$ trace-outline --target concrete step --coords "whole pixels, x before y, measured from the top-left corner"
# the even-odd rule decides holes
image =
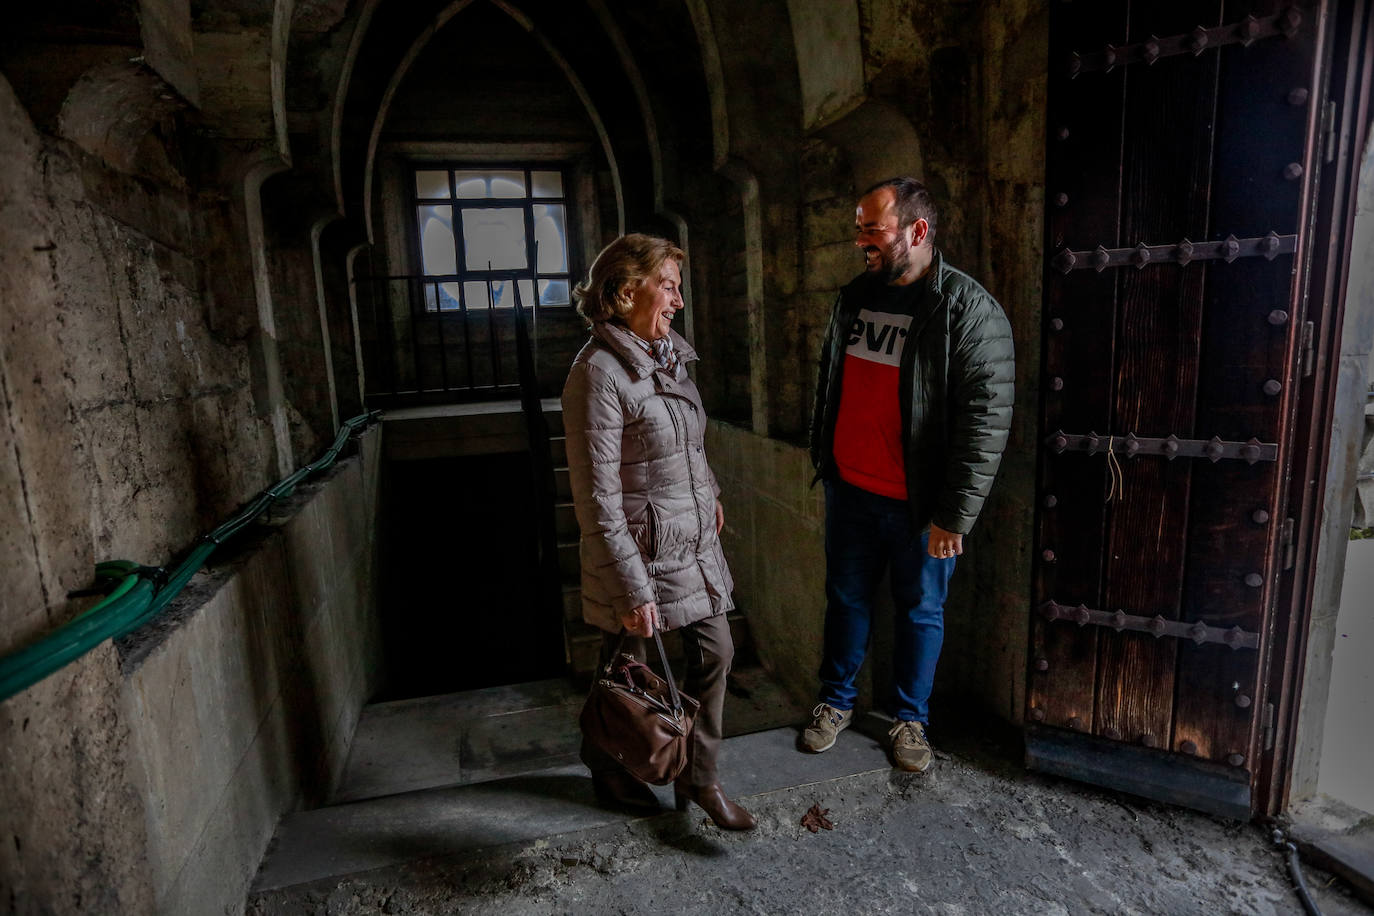
[[[570,622],[575,621],[580,622],[582,618],[581,595],[580,586],[574,583],[565,583],[562,587],[562,593],[564,620]]]
[[[1353,892],[1369,906],[1374,907],[1374,818],[1362,807],[1354,807],[1324,793],[1291,806],[1287,813],[1291,821],[1287,839],[1295,843],[1303,861],[1345,879]]]
[[[566,437],[562,435],[550,435],[550,446],[554,467],[567,467]]]
[[[558,562],[562,581],[567,582],[577,579],[580,574],[580,563],[579,544],[575,541],[569,542],[558,543]]]
[[[567,467],[556,467],[554,471],[556,500],[559,502],[572,502],[572,495],[569,474]]]
[[[343,775],[329,802],[337,804],[431,788],[480,783],[574,760],[580,740],[575,720],[586,693],[586,683],[565,677],[370,705],[360,715]],[[731,673],[726,703],[726,735],[730,736],[763,730],[799,720],[805,711],[792,702],[760,665],[739,666]]]
[[[570,673],[580,683],[589,683],[598,663],[601,644],[600,630],[582,622],[579,614],[579,619],[568,623],[568,647],[570,659]]]
[[[560,542],[577,541],[580,535],[580,531],[572,502],[568,501],[560,501],[555,504],[555,528]]]
[[[291,814],[282,819],[251,891],[252,912],[288,912],[273,907],[284,900],[291,889],[316,881],[331,881],[368,870],[439,857],[471,854],[495,846],[536,840],[638,819],[635,815],[603,809],[596,803],[586,769],[571,762],[487,782],[425,790]],[[870,774],[887,780],[891,768],[882,742],[888,721],[878,716],[843,733],[833,749],[821,756],[796,750],[796,724],[726,739],[721,752],[721,771],[730,795],[753,807],[768,794]],[[671,788],[654,787],[664,808],[671,808]],[[683,815],[663,815],[699,819],[699,810]]]

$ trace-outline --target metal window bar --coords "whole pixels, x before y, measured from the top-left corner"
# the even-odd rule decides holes
[[[468,389],[476,389],[474,370],[474,363],[470,324],[468,320],[468,314],[465,297],[462,297],[460,288],[460,312],[462,319],[464,342],[465,364],[468,385]]]
[[[568,270],[543,272],[538,269],[537,246],[534,236],[533,208],[537,205],[562,205],[567,219],[572,200],[567,192],[568,174],[563,165],[553,163],[519,164],[509,163],[426,163],[412,170],[412,177],[417,168],[446,171],[450,197],[420,197],[412,180],[410,188],[412,216],[423,206],[451,205],[452,237],[457,273],[453,276],[460,283],[465,280],[481,281],[485,272],[467,263],[462,226],[462,211],[496,205],[521,209],[526,233],[526,253],[530,259],[524,271],[533,282],[535,294],[529,308],[531,324],[537,329],[538,312],[544,308],[571,309],[571,303],[547,306],[539,303],[538,284],[540,280],[562,280],[571,289],[576,273],[571,260],[575,254],[570,227],[567,242]],[[525,195],[519,198],[490,197],[482,198],[458,198],[455,170],[480,170],[521,171],[525,185]],[[535,195],[532,174],[535,170],[557,172],[561,175],[565,191],[562,196]],[[421,264],[419,239],[412,236],[412,263]]]
[[[486,281],[487,299],[487,319],[489,335],[488,342],[491,353],[493,372],[493,382],[498,389],[501,383],[500,358],[495,325],[495,298],[493,292],[493,281],[490,262],[488,262],[488,272]],[[512,283],[518,288],[518,279]]]
[[[410,296],[412,306],[408,322],[411,340],[411,349],[415,390],[424,391],[422,368],[423,361],[419,344],[418,327],[418,322],[413,305],[415,284],[407,282],[407,291]],[[423,298],[423,287],[421,282],[420,289],[420,297]]]
[[[533,301],[530,308],[532,337],[530,352],[532,371],[537,374],[539,341],[538,332],[538,310],[532,306],[539,301],[538,247],[538,240],[534,236],[531,227],[530,236],[532,244],[532,264],[535,269],[532,280],[532,293]],[[516,297],[515,301],[518,314],[519,322],[523,327],[523,320],[524,312],[520,310],[522,306],[517,283]],[[532,188],[532,176],[527,169],[526,176],[528,186]],[[532,227],[532,207],[529,212]]]

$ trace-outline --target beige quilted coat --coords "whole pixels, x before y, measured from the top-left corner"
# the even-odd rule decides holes
[[[705,414],[697,388],[680,364],[676,375],[658,367],[623,325],[599,321],[572,365],[562,396],[572,493],[581,534],[580,551],[583,614],[585,621],[611,633],[620,631],[619,614],[656,600],[664,629],[673,629],[731,610],[733,584],[715,528],[715,505],[719,490],[704,453]],[[682,337],[669,331],[681,364],[696,360],[696,354]]]

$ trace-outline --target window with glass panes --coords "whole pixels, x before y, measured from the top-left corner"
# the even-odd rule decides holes
[[[415,209],[420,272],[436,281],[424,284],[427,311],[473,310],[514,307],[514,282],[518,282],[521,304],[555,308],[570,306],[570,280],[568,211],[563,171],[549,168],[487,167],[443,167],[428,165],[414,168]]]

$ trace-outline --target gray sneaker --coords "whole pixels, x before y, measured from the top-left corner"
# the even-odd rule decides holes
[[[891,742],[893,759],[896,766],[911,772],[923,772],[930,766],[933,756],[932,749],[926,737],[924,725],[920,722],[897,720],[889,732]]]
[[[813,722],[802,732],[802,743],[805,749],[815,754],[830,749],[834,744],[840,731],[849,726],[853,717],[853,710],[839,710],[822,702],[813,711]]]

